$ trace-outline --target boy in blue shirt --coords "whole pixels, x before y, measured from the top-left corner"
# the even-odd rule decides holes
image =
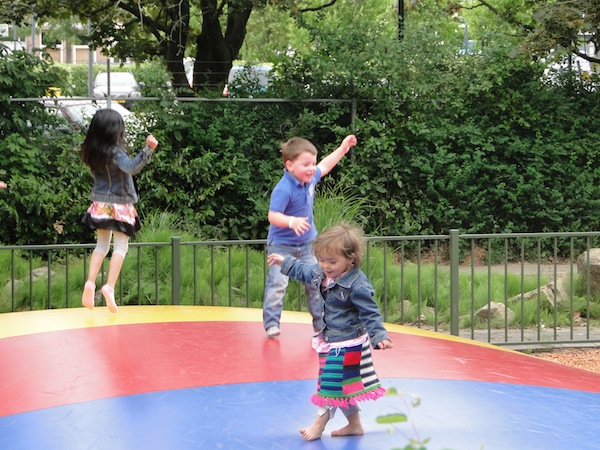
[[[291,255],[303,262],[310,264],[317,263],[310,246],[317,233],[313,221],[313,207],[315,188],[320,179],[328,174],[357,141],[355,135],[348,135],[336,149],[317,164],[317,150],[311,142],[303,138],[293,137],[281,145],[284,165],[284,174],[272,192],[268,216],[270,225],[267,239],[268,253],[276,253],[284,256]],[[282,274],[280,265],[272,265],[269,270],[265,290],[263,305],[263,322],[268,338],[280,335],[280,320],[283,309],[283,301],[289,281],[288,277]],[[320,332],[323,328],[323,309],[318,288],[309,284],[305,285],[308,309],[312,316],[314,332]]]

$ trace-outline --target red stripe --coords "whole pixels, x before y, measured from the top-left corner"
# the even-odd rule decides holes
[[[257,322],[170,322],[100,327],[34,334],[0,339],[0,416],[68,404],[124,395],[201,386],[285,380],[316,379],[318,371],[318,358],[311,346],[311,327],[307,324],[282,324],[282,335],[274,340],[266,338],[262,324]],[[379,378],[421,378],[486,381],[557,387],[600,392],[600,375],[590,373],[511,352],[450,340],[396,333],[390,333],[396,348],[383,351],[373,351],[374,365]]]

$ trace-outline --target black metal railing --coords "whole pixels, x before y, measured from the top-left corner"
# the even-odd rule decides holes
[[[600,240],[600,233],[542,233],[462,234],[456,229],[446,235],[369,237],[362,268],[373,284],[385,321],[468,338],[493,344],[530,347],[561,344],[582,345],[600,342],[600,332],[596,332],[600,308],[600,296],[595,290],[593,252]],[[167,242],[132,242],[116,288],[118,305],[150,305],[155,304],[227,306],[261,308],[267,271],[266,240],[239,240],[182,242],[178,236]],[[0,276],[4,285],[0,291],[0,312],[81,307],[81,295],[87,272],[87,260],[95,244],[0,246]],[[305,312],[304,291],[298,283],[291,282],[285,300],[285,309]],[[98,281],[99,287],[105,280],[107,267],[102,268]]]

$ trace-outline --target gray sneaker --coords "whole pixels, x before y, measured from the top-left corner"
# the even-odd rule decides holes
[[[281,331],[280,332],[280,327],[276,325],[269,327],[266,331],[268,337],[271,338],[275,337],[280,335]]]

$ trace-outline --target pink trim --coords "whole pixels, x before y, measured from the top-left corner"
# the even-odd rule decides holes
[[[313,394],[311,397],[311,402],[318,406],[324,407],[329,406],[346,408],[352,405],[356,405],[360,401],[375,400],[385,395],[386,389],[381,386],[373,390],[350,397],[338,398],[330,398],[321,396],[318,394]]]

